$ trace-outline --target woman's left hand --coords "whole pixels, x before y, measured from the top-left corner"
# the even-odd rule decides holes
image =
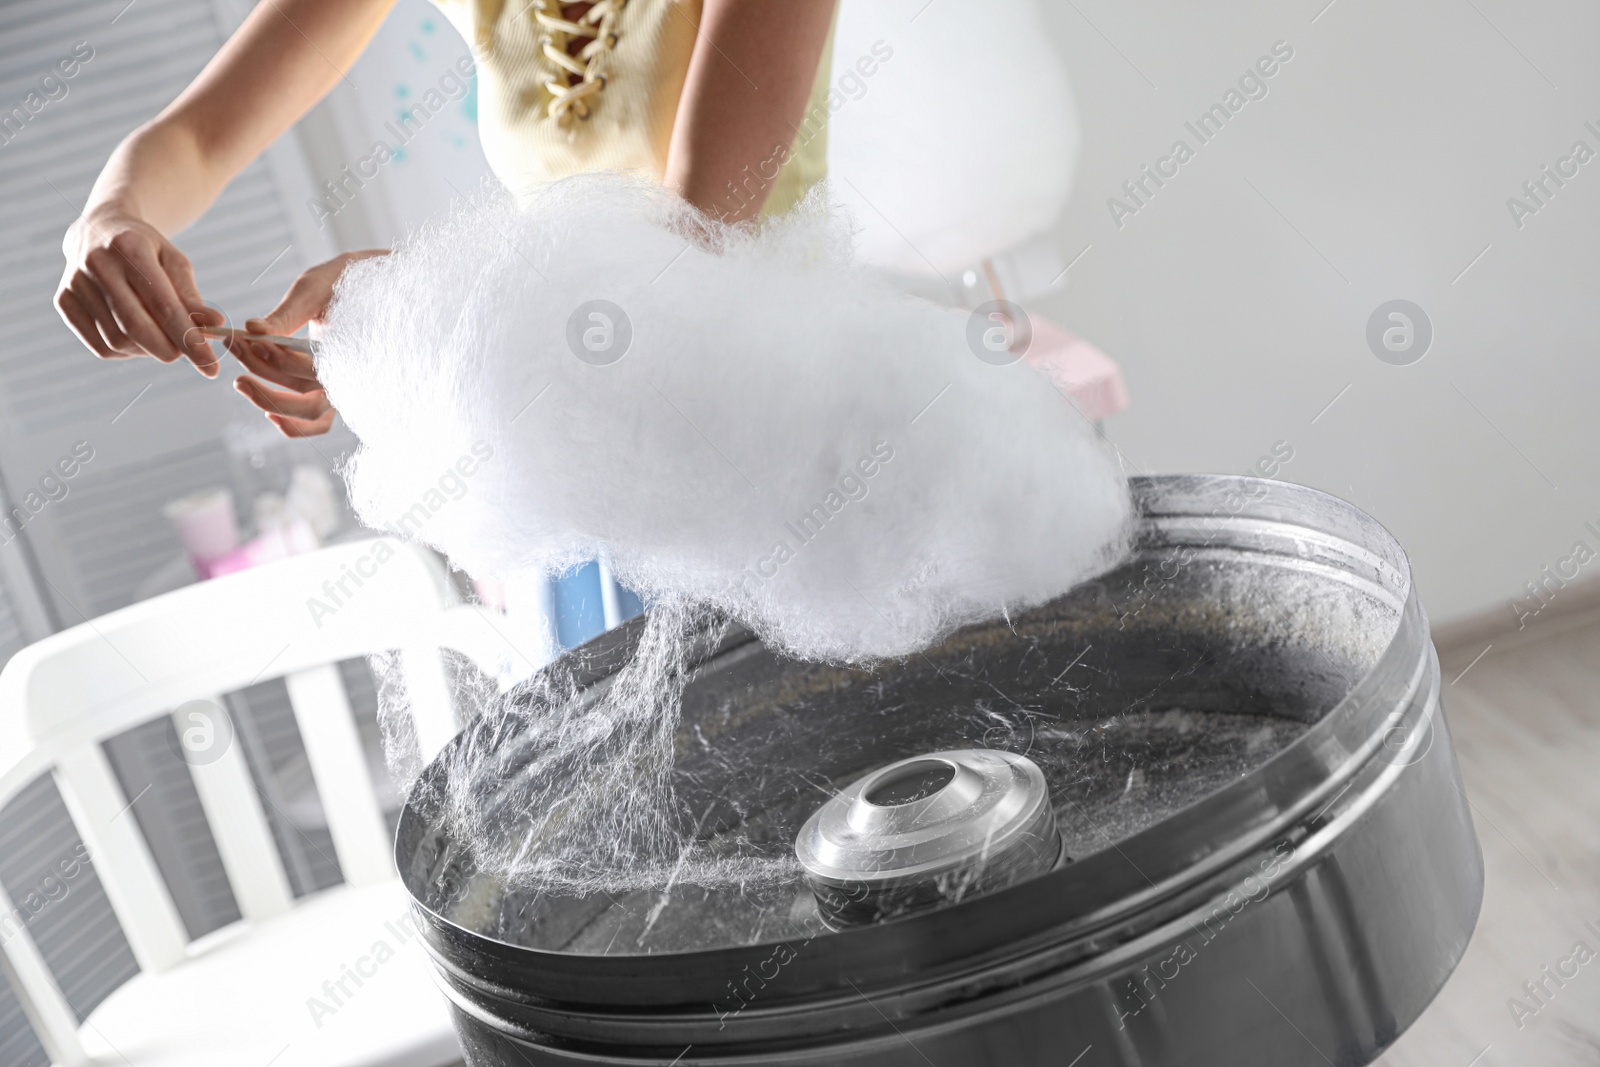
[[[236,390],[259,409],[287,437],[295,438],[319,435],[328,432],[337,414],[317,378],[311,355],[264,341],[233,338],[226,347],[254,377],[240,376],[234,383]],[[344,254],[311,268],[298,277],[277,307],[264,317],[245,322],[248,333],[290,335],[306,324],[320,325],[331,300],[335,284],[350,262],[386,253],[386,249]]]

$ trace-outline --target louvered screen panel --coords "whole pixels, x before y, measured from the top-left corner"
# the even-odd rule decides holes
[[[128,814],[135,819],[164,880],[189,937],[195,939],[238,920],[241,916],[190,770],[182,756],[174,720],[163,715],[108,739],[103,746],[125,797],[133,798]]]
[[[47,775],[35,780],[0,810],[0,878],[12,907],[25,911],[29,931],[66,998],[82,1020],[107,996],[138,971],[138,966],[89,860],[85,860],[81,841],[52,778]],[[14,1033],[0,1031],[0,1045],[16,1040]]]
[[[163,563],[181,556],[181,545],[159,507],[176,486],[198,487],[228,482],[227,457],[214,442],[202,442],[157,458],[151,463],[97,470],[92,462],[76,480],[72,490],[51,515],[56,545],[72,564],[87,594],[73,606],[91,617],[130,603],[138,586]],[[75,611],[62,613],[68,625],[82,621]]]
[[[4,583],[0,581],[0,668],[4,665],[14,653],[28,642],[20,619],[13,605],[12,592]]]
[[[28,1023],[20,1004],[7,981],[0,976],[0,1065],[7,1067],[48,1067],[49,1059],[32,1028]]]
[[[0,204],[0,382],[0,473],[13,499],[23,501],[80,441],[95,455],[67,485],[67,496],[29,516],[26,531],[61,621],[68,624],[130,602],[142,583],[179,554],[159,509],[169,500],[228,480],[221,432],[231,419],[259,419],[228,386],[237,367],[229,361],[221,380],[207,382],[185,366],[163,366],[145,359],[108,363],[94,359],[61,323],[50,301],[63,267],[60,244],[109,153],[122,137],[171,101],[214,53],[224,36],[215,7],[205,0],[147,0],[63,5],[52,0],[12,0],[0,6],[0,121],[64,58],[94,50],[59,94],[0,138]],[[301,268],[329,252],[302,216],[302,189],[286,191],[284,175],[294,171],[295,146],[288,139],[274,151],[275,166],[259,161],[233,182],[204,218],[175,241],[194,263],[203,296],[237,322],[270,309]],[[332,463],[338,443],[324,440],[306,449],[314,461]]]
[[[342,883],[343,879],[322,805],[284,681],[280,678],[261,682],[225,696],[274,839],[296,898]]]

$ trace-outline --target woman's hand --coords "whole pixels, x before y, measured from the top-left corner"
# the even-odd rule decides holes
[[[208,378],[219,374],[218,359],[195,326],[220,326],[225,318],[201,303],[189,261],[167,239],[198,219],[229,182],[323,97],[353,64],[382,22],[395,0],[275,0],[255,5],[242,24],[182,94],[160,114],[128,135],[112,154],[90,192],[84,212],[62,241],[67,264],[55,301],[60,314],[84,344],[103,359],[151,356],[168,363],[186,357]]]
[[[189,260],[154,227],[129,213],[109,209],[79,218],[67,231],[62,247],[68,263],[54,300],[59,313],[80,340],[100,358],[113,360],[147,355],[167,364],[186,357],[204,377],[215,378],[219,361],[197,327],[221,325],[224,317],[201,300]]]
[[[256,378],[245,375],[235,379],[235,389],[259,409],[286,437],[297,438],[326,434],[337,416],[316,376],[312,356],[268,342],[234,339],[228,343],[228,349]],[[301,273],[277,306],[264,317],[246,321],[245,329],[250,333],[288,336],[309,323],[316,329],[324,319],[337,282],[350,262],[388,253],[385,249],[343,254]],[[270,388],[265,381],[284,388]]]

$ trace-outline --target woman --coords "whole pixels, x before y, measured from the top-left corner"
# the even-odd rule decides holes
[[[823,174],[824,138],[797,135],[803,116],[815,115],[828,78],[826,55],[835,0],[611,0],[573,4],[542,0],[440,0],[473,50],[478,66],[481,136],[494,173],[514,191],[588,169],[645,172],[710,216],[735,223],[790,206]],[[89,349],[106,360],[146,355],[168,363],[187,358],[208,379],[221,369],[196,325],[221,325],[222,315],[204,304],[190,264],[169,238],[203,214],[228,182],[323,97],[355,62],[395,0],[263,0],[188,88],[154,120],[130,134],[112,154],[64,241],[67,266],[55,300],[62,317]],[[268,343],[242,342],[229,349],[255,377],[241,376],[234,386],[288,437],[325,433],[336,416],[316,378],[310,357]],[[276,308],[244,325],[252,333],[289,334],[322,317],[345,265],[384,250],[346,253],[302,273]]]

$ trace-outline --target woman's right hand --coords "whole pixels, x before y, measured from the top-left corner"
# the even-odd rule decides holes
[[[77,219],[62,241],[67,264],[54,301],[59,312],[78,338],[101,359],[118,359],[147,355],[167,364],[186,357],[207,379],[218,376],[218,361],[209,343],[196,327],[223,325],[224,316],[201,301],[189,260],[157,229],[133,215],[105,208]]]
[[[316,375],[313,356],[268,342],[237,335],[229,341],[227,348],[253,376],[245,375],[235,379],[235,389],[258,408],[281,433],[292,438],[320,435],[329,431],[336,415]],[[300,274],[278,305],[265,316],[245,321],[247,334],[291,335],[308,324],[314,333],[320,329],[338,282],[349,265],[357,260],[388,254],[387,248],[341,254]]]

